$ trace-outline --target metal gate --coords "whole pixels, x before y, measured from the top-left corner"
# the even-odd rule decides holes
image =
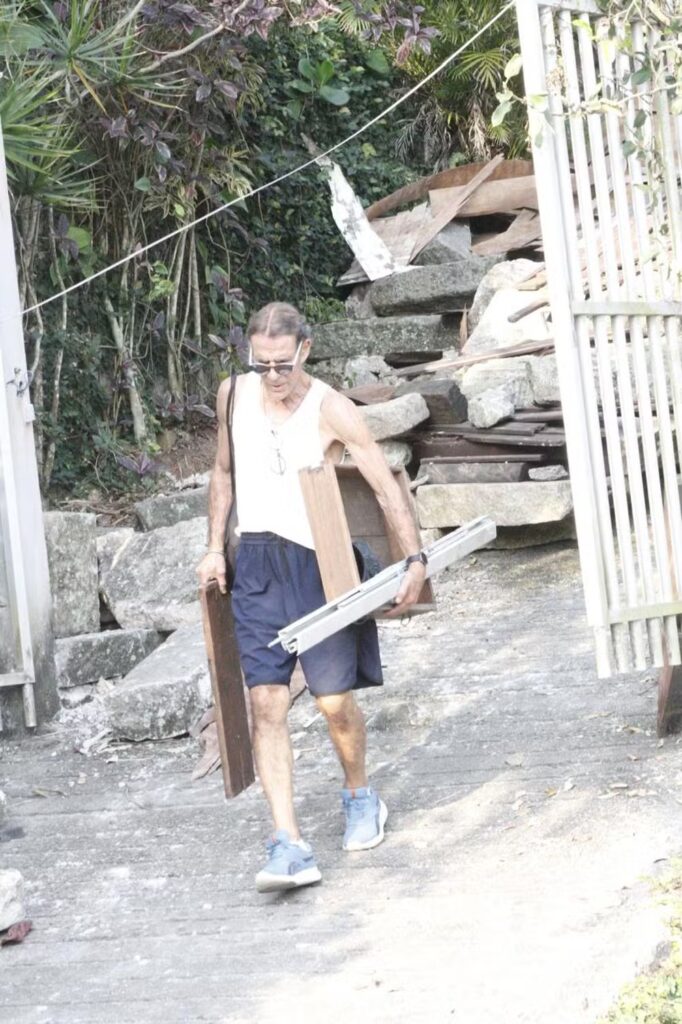
[[[595,3],[564,0],[516,0],[541,220],[587,614],[595,633],[598,675],[648,666],[681,663],[677,615],[682,614],[682,521],[678,483],[682,421],[682,357],[680,346],[682,228],[679,193],[682,164],[682,117],[671,112],[669,94],[651,70],[667,59],[655,30],[638,21],[620,25],[618,41],[609,37],[609,25]]]

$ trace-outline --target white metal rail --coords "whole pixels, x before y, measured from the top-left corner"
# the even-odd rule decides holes
[[[678,482],[682,421],[682,355],[680,345],[682,230],[679,193],[682,164],[682,117],[672,114],[666,92],[636,72],[656,58],[657,39],[651,29],[636,21],[625,26],[633,45],[624,48],[610,42],[603,12],[590,0],[516,0],[526,93],[537,108],[531,111],[531,133],[587,611],[595,633],[598,671],[602,676],[650,664],[680,664],[678,617],[682,611],[682,520]],[[658,188],[647,165],[647,134],[659,144],[663,170]],[[645,147],[623,145],[643,132]]]
[[[269,647],[281,643],[288,652],[301,654],[344,627],[356,622],[379,609],[390,606],[398,592],[406,571],[405,563],[401,561],[388,567],[363,584],[281,630]],[[424,548],[428,558],[426,570],[427,578],[432,576],[494,539],[496,535],[496,527],[493,520],[482,516]]]

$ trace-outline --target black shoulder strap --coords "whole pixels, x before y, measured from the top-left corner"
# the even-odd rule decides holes
[[[235,456],[233,434],[233,424],[237,374],[233,370],[230,380],[230,389],[227,401],[226,422],[227,426],[230,461],[230,473],[232,488],[232,497],[233,503],[236,499],[235,466]]]

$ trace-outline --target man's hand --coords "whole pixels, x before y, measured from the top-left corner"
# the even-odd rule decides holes
[[[425,566],[419,562],[414,562],[409,565],[395,599],[393,608],[385,614],[385,618],[396,618],[403,615],[417,602],[424,584],[426,573]]]
[[[224,555],[217,552],[208,552],[203,558],[196,570],[201,587],[206,587],[211,580],[217,580],[221,593],[227,593],[226,565]]]

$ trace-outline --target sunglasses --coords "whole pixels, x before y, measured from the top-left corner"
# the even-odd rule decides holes
[[[274,370],[276,374],[283,376],[290,375],[297,364],[301,347],[303,342],[301,340],[296,349],[292,362],[276,362],[266,363],[253,361],[253,354],[251,348],[249,350],[249,369],[260,375],[264,375]]]

